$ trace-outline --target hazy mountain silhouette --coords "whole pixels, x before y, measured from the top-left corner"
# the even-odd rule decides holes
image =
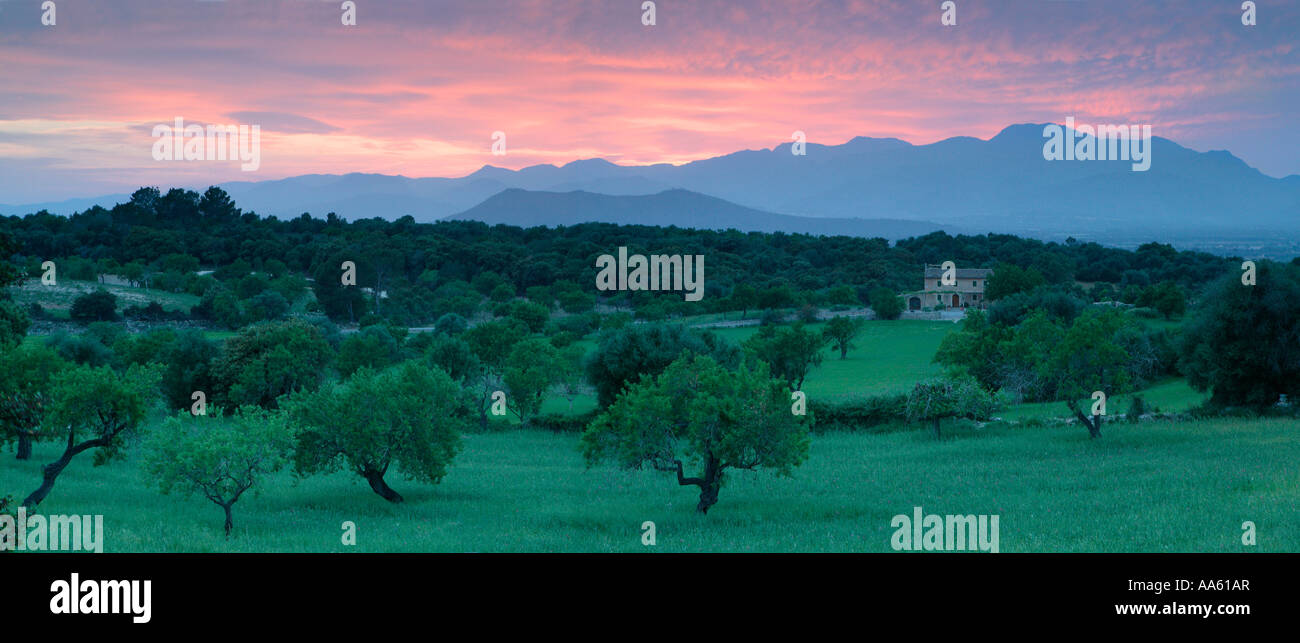
[[[571,223],[576,213],[609,221],[617,213],[643,223],[647,216],[674,218],[660,206],[684,197],[670,195],[649,201],[626,198],[683,189],[757,211],[761,221],[808,230],[809,225],[798,219],[770,218],[776,215],[926,222],[976,232],[995,231],[1042,237],[1072,235],[1085,239],[1138,238],[1173,239],[1190,235],[1245,236],[1300,231],[1300,176],[1272,179],[1225,151],[1196,152],[1163,138],[1153,137],[1150,170],[1135,173],[1129,161],[1044,161],[1042,124],[1011,125],[990,140],[958,137],[918,146],[901,140],[859,137],[839,145],[808,144],[805,156],[792,156],[788,142],[771,149],[748,150],[680,165],[620,166],[599,158],[513,170],[489,166],[461,178],[412,178],[371,174],[307,175],[271,181],[230,183],[222,185],[243,209],[284,217],[309,212],[319,216],[332,211],[346,218],[412,216],[419,221],[431,221],[485,207],[476,214],[515,224]],[[489,199],[508,189],[561,193],[586,192],[592,195],[567,197],[568,205],[557,205],[556,198],[510,194],[493,202]],[[702,220],[698,211],[680,213],[698,227],[735,226],[736,219]],[[739,211],[714,201],[705,211],[730,216]],[[543,212],[507,211],[502,205],[548,206]],[[0,214],[24,214],[31,206],[0,206]],[[606,213],[594,212],[586,204],[598,201]],[[94,199],[73,200],[81,210]],[[597,195],[623,198],[593,199]],[[107,208],[117,201],[99,202]]]
[[[534,191],[511,188],[498,193],[480,204],[447,219],[480,221],[491,224],[509,224],[523,227],[567,225],[594,222],[767,232],[781,231],[819,235],[836,235],[898,239],[926,234],[942,228],[935,223],[889,219],[855,219],[820,217],[800,217],[771,213],[737,205],[721,199],[681,189],[668,190],[652,195],[617,196],[580,191],[560,192]]]

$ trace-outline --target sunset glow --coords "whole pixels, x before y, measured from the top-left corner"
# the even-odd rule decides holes
[[[837,144],[856,136],[897,137],[920,145],[956,135],[988,138],[1012,123],[1079,121],[1150,123],[1155,134],[1199,150],[1226,149],[1272,177],[1300,173],[1300,137],[1293,126],[1300,97],[1300,4],[1259,1],[1260,24],[1244,28],[1234,2],[961,2],[958,27],[941,28],[937,3],[885,1],[660,2],[656,26],[641,25],[639,3],[625,0],[434,3],[359,1],[357,27],[343,27],[335,1],[107,2],[60,1],[57,27],[40,25],[40,2],[12,0],[0,5],[0,203],[22,203],[128,191],[142,184],[200,186],[231,180],[263,180],[310,173],[368,172],[412,176],[463,176],[487,164],[510,168],[599,157],[623,164],[678,163],[787,142],[793,130],[806,131],[810,142]],[[150,158],[150,128],[178,117],[190,122],[261,125],[262,164],[256,173],[241,172],[237,164],[167,164]],[[491,156],[491,132],[506,131],[509,154]]]

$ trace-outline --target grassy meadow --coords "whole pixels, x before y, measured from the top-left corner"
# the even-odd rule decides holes
[[[839,353],[831,347],[826,348],[821,366],[813,370],[804,382],[803,390],[811,398],[841,401],[857,397],[905,393],[920,379],[941,374],[942,368],[931,361],[943,338],[958,326],[951,322],[910,320],[866,322],[862,331],[853,341],[855,348],[849,351],[846,359],[841,359]],[[716,333],[739,345],[758,331],[758,327],[749,327],[714,329]],[[824,322],[807,325],[812,331],[821,332]]]
[[[1110,424],[1103,439],[1094,441],[1078,428],[956,427],[938,442],[923,431],[882,434],[827,434],[814,437],[809,460],[789,480],[760,472],[733,472],[717,504],[707,516],[696,515],[694,487],[679,487],[668,474],[600,466],[587,469],[576,449],[577,436],[528,431],[465,435],[464,447],[443,483],[433,486],[389,478],[407,502],[393,506],[372,493],[360,477],[342,473],[299,480],[284,472],[267,479],[260,496],[243,498],[235,507],[235,528],[229,541],[222,536],[222,510],[204,499],[162,495],[147,486],[133,458],[95,469],[88,456],[73,461],[39,511],[105,515],[105,551],[618,552],[683,552],[890,551],[891,517],[921,505],[927,513],[999,514],[1001,551],[1108,551],[1241,552],[1241,522],[1252,520],[1258,527],[1258,551],[1300,550],[1300,446],[1293,421],[1213,421],[1209,422]],[[38,484],[40,464],[57,458],[57,445],[41,444],[31,462],[17,462],[7,453],[0,474],[0,491],[25,494]],[[357,547],[342,546],[340,526],[345,520],[357,524]],[[642,546],[639,528],[645,520],[656,522],[657,545]]]
[[[119,308],[129,306],[143,306],[156,301],[167,311],[188,311],[199,302],[199,297],[185,293],[175,293],[157,289],[148,289],[113,283],[104,284],[99,282],[62,279],[54,286],[41,285],[39,280],[32,278],[19,287],[11,289],[12,299],[20,305],[40,304],[52,318],[66,321],[73,302],[78,296],[101,289],[105,290],[116,296]]]
[[[1300,551],[1300,442],[1295,421],[1218,419],[1214,421],[1107,423],[1101,440],[1090,440],[1081,427],[947,421],[940,441],[924,430],[877,433],[831,433],[814,436],[809,460],[787,480],[764,472],[730,472],[718,503],[706,517],[695,513],[696,488],[678,486],[670,474],[585,465],[577,449],[577,435],[526,430],[464,435],[464,448],[441,485],[413,484],[394,471],[387,479],[407,500],[396,506],[376,496],[359,476],[343,473],[300,479],[285,471],[265,479],[260,495],[243,497],[234,508],[235,528],[229,541],[222,536],[222,510],[202,497],[163,496],[145,483],[136,454],[95,469],[89,453],[75,458],[39,511],[46,514],[104,514],[106,551],[363,551],[499,552],[624,551],[693,552],[890,551],[891,517],[921,505],[926,513],[999,514],[1001,551],[1241,551],[1241,522],[1251,520],[1258,527],[1258,551]],[[943,336],[955,328],[951,322],[869,322],[845,361],[831,350],[804,383],[809,396],[845,397],[905,392],[917,379],[940,372],[930,360]],[[11,452],[0,453],[0,493],[20,500],[40,483],[40,466],[59,457],[58,443],[39,443],[30,462],[15,461]],[[1164,380],[1142,393],[1149,404],[1169,412],[1190,407],[1203,398],[1180,380]],[[1023,404],[999,414],[1008,421],[1066,416],[1064,404]],[[344,520],[357,524],[357,547],[345,547],[339,541]],[[657,545],[641,545],[642,522],[656,523]],[[547,400],[545,411],[570,412],[569,401],[557,395]],[[748,326],[719,331],[738,343],[757,329]],[[571,412],[591,410],[592,395],[579,395]],[[1127,409],[1127,395],[1111,400],[1112,413]]]

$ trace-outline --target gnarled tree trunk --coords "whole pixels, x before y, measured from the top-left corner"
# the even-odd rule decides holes
[[[16,459],[21,460],[30,460],[32,453],[32,434],[25,431],[17,431],[18,438],[17,445]]]
[[[1091,438],[1095,439],[1101,436],[1100,430],[1102,422],[1102,415],[1093,415],[1091,419],[1084,415],[1077,405],[1071,405],[1070,409],[1084,426],[1088,429]]]
[[[384,480],[385,471],[373,467],[369,467],[363,470],[363,475],[376,493],[390,502],[399,503],[403,501],[402,496],[388,486]]]
[[[45,498],[52,489],[58,476],[66,467],[74,456],[88,449],[98,447],[105,447],[111,444],[112,437],[116,435],[116,431],[109,436],[88,440],[78,444],[74,444],[75,430],[69,426],[67,445],[64,452],[59,460],[43,466],[43,481],[40,487],[29,495],[21,504],[26,507],[34,508]]]
[[[675,461],[679,486],[693,485],[700,488],[700,495],[696,510],[704,515],[717,502],[722,478],[722,470],[721,463],[710,453],[706,458],[705,471],[703,477],[684,477],[682,461]]]
[[[225,503],[221,505],[225,513],[225,521],[224,526],[225,536],[228,540],[233,526],[232,513],[232,508],[233,502],[229,503]]]

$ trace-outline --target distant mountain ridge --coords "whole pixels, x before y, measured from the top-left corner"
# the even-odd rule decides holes
[[[525,227],[571,225],[587,222],[596,222],[704,229],[734,229],[745,232],[783,232],[833,236],[881,237],[892,240],[927,234],[943,228],[936,223],[890,219],[855,219],[820,217],[799,217],[755,210],[713,197],[681,189],[666,190],[652,195],[616,196],[580,191],[559,192],[537,191],[510,188],[461,213],[446,218],[452,220],[470,220]]]
[[[1009,126],[988,140],[960,136],[920,146],[892,138],[858,137],[839,145],[806,144],[806,156],[793,156],[788,142],[770,149],[746,150],[680,165],[621,166],[602,159],[579,160],[561,166],[539,165],[516,170],[487,166],[461,178],[415,178],[371,174],[307,175],[269,181],[222,184],[242,208],[283,217],[334,212],[346,218],[411,216],[421,222],[469,213],[519,225],[572,221],[571,215],[549,208],[550,220],[528,212],[501,210],[502,204],[526,199],[519,194],[487,203],[506,190],[559,193],[581,192],[612,197],[645,197],[680,189],[762,213],[764,221],[808,227],[801,219],[770,219],[775,216],[908,221],[976,232],[1008,232],[1041,238],[1075,236],[1079,239],[1265,236],[1300,231],[1300,175],[1277,179],[1266,176],[1226,151],[1196,152],[1162,137],[1151,138],[1151,169],[1134,173],[1128,161],[1044,161],[1042,123]],[[634,213],[634,204],[655,202],[612,198],[599,201],[612,211]],[[571,206],[594,217],[588,197],[570,197]],[[528,197],[530,206],[554,205],[554,197]],[[0,214],[23,214],[25,206],[0,206]],[[68,200],[84,209],[91,199]],[[709,211],[732,211],[716,203]],[[699,227],[716,227],[713,222],[699,220]]]

